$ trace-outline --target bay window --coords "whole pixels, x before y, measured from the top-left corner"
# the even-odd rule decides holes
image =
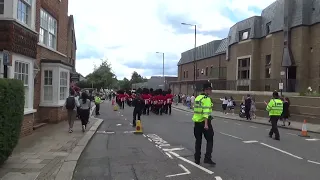
[[[53,99],[53,71],[51,70],[45,70],[44,73],[44,101],[52,101]]]
[[[0,14],[4,14],[4,0],[0,0]]]
[[[68,94],[67,95],[68,85],[67,87],[68,83],[68,72],[60,72],[60,100],[65,100],[67,98]]]
[[[30,64],[28,63],[16,61],[15,63],[14,72],[14,78],[22,81],[24,85],[25,98],[25,102],[24,107],[27,108],[28,108],[29,85],[29,83],[30,69],[29,71]]]
[[[39,38],[39,42],[44,45],[55,50],[56,50],[57,40],[57,20],[54,18],[48,13],[42,9],[40,11],[40,25]]]
[[[21,22],[25,24],[26,24],[30,25],[31,5],[31,0],[18,0],[17,9],[17,19]]]

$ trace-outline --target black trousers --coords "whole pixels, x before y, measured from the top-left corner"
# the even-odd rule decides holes
[[[80,117],[82,124],[83,125],[87,125],[87,124],[89,120],[90,113],[90,109],[80,109]]]
[[[250,109],[249,108],[245,108],[245,115],[247,120],[251,119],[250,113]]]
[[[168,114],[168,112],[170,116],[171,114],[172,109],[171,104],[166,104],[165,107],[165,113]]]
[[[141,120],[141,118],[142,110],[138,109],[134,109],[133,112],[133,123],[132,123],[134,127],[136,124],[136,120]]]
[[[270,128],[269,136],[273,136],[273,134],[275,134],[275,138],[278,139],[280,138],[280,136],[278,128],[277,123],[280,117],[281,116],[270,116],[271,126],[272,124],[271,130]]]
[[[96,105],[95,110],[95,114],[97,115],[101,114],[99,112],[100,108],[100,104],[94,104]]]
[[[211,159],[212,155],[213,147],[213,140],[214,132],[212,126],[211,121],[208,121],[208,130],[204,129],[205,122],[194,123],[194,135],[196,140],[195,145],[195,152],[194,157],[196,161],[200,160],[201,156],[202,134],[205,138],[207,142],[206,146],[206,150],[205,159]]]
[[[150,107],[150,105],[148,104],[146,104],[143,110],[143,114],[145,115],[149,115]]]
[[[120,108],[123,109],[124,109],[125,102],[124,101],[120,101]]]

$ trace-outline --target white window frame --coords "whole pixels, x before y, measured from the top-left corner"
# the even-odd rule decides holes
[[[40,12],[40,22],[39,39],[39,43],[44,45],[45,46],[54,50],[58,49],[57,48],[57,34],[58,24],[56,19],[47,12],[45,10],[41,9]]]
[[[0,0],[0,8],[2,5],[2,8],[3,12],[1,13],[0,14],[1,15],[5,14],[4,13],[4,0]]]
[[[53,92],[54,94],[53,89],[54,71],[49,69],[45,69],[43,72],[43,101],[50,102],[54,101],[53,100]],[[46,89],[51,90],[51,98],[46,98]],[[50,71],[51,73],[51,77],[50,76],[46,76],[46,75],[50,75]],[[50,81],[51,78],[51,82]],[[47,82],[49,83],[46,83]]]
[[[60,77],[59,92],[59,100],[65,100],[68,96],[68,79],[69,75],[67,74],[70,74],[66,71],[60,71]]]
[[[32,3],[31,1],[33,0],[17,0],[17,18],[19,21],[20,22],[29,26],[31,25],[31,13],[32,7]],[[25,11],[27,12],[22,12],[22,8],[21,10],[19,6],[20,3],[26,7]],[[23,14],[23,19],[21,19],[22,17]]]
[[[31,75],[30,70],[30,63],[22,61],[16,60],[14,66],[14,79],[17,79],[23,81],[24,88],[25,92],[25,101],[24,108],[29,108],[29,97],[28,99],[30,89],[29,88],[30,84],[30,80],[29,76]]]

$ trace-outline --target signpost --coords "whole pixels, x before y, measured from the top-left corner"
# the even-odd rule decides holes
[[[71,81],[77,82],[80,81],[80,74],[76,73],[70,73],[71,79]]]

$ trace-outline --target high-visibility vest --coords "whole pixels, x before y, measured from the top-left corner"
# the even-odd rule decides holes
[[[210,98],[203,94],[201,94],[195,98],[194,107],[194,114],[192,120],[195,122],[201,122],[208,118],[211,115],[212,111],[212,103]]]
[[[283,111],[283,104],[282,100],[278,99],[271,99],[268,104],[266,109],[269,113],[269,116],[281,116],[281,115]]]
[[[101,101],[100,97],[96,96],[95,98],[95,102],[96,104],[100,104],[101,102]]]

